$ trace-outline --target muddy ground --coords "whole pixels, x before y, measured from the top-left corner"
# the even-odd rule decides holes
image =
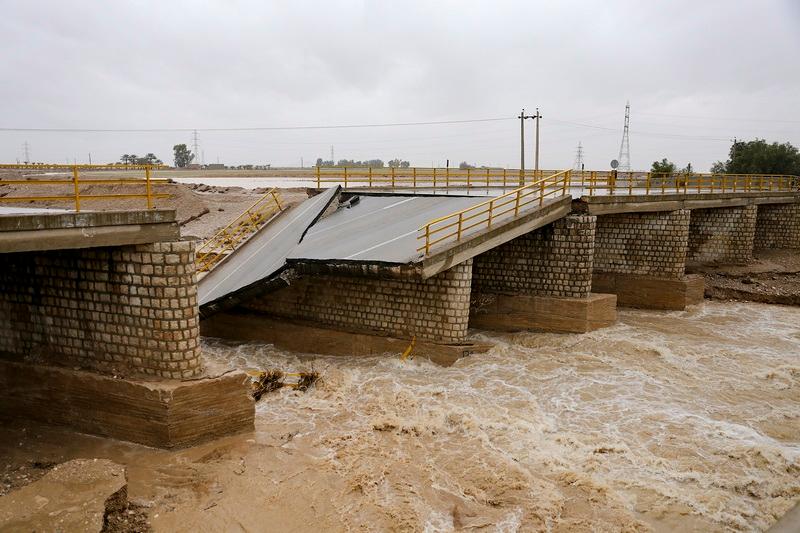
[[[792,250],[761,250],[755,252],[753,262],[747,265],[687,265],[687,273],[698,273],[704,275],[706,284],[705,295],[707,299],[747,301],[795,306],[800,305],[800,251]]]

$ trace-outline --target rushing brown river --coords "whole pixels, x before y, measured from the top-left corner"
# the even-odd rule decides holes
[[[219,363],[240,368],[316,369],[324,380],[305,394],[286,389],[266,395],[257,405],[256,433],[173,453],[85,437],[68,456],[108,457],[128,465],[131,497],[153,501],[148,514],[157,530],[174,531],[674,531],[763,531],[800,498],[800,308],[753,304],[708,302],[686,312],[621,311],[616,326],[584,335],[522,333],[512,335],[474,334],[498,345],[488,353],[467,358],[447,369],[422,360],[402,361],[396,356],[370,358],[296,357],[256,343],[231,346],[206,338],[206,356]],[[41,453],[61,447],[39,443]]]

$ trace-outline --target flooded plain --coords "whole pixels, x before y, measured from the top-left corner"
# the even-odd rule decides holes
[[[396,356],[352,358],[289,355],[264,344],[231,345],[205,338],[205,356],[219,364],[237,368],[316,369],[323,380],[305,394],[287,389],[266,395],[257,405],[256,432],[183,451],[167,452],[39,428],[15,428],[0,442],[2,455],[60,460],[74,457],[107,457],[129,466],[130,498],[145,500],[155,530],[220,531],[763,531],[800,498],[800,308],[761,304],[709,302],[683,312],[620,311],[617,326],[582,335],[523,333],[502,335],[472,332],[476,338],[497,343],[489,353],[465,359],[446,369],[422,360],[402,361]]]

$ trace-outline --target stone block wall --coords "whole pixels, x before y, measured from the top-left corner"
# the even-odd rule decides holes
[[[471,260],[424,280],[384,279],[330,274],[301,278],[285,288],[250,301],[244,307],[279,318],[300,319],[353,331],[404,337],[416,336],[421,339],[444,343],[459,343],[465,340],[468,326],[472,270]]]
[[[794,203],[792,204],[763,204],[758,206],[754,243],[755,249],[800,249],[800,204]]]
[[[512,240],[474,258],[472,285],[474,292],[585,298],[591,293],[596,217],[591,215],[570,215],[553,223]]]
[[[684,275],[688,243],[690,210],[677,210],[666,212],[626,213],[598,216],[595,235],[594,268],[595,272],[609,272],[667,278],[676,278]]]
[[[752,260],[752,256],[758,206],[751,206],[705,209],[696,209],[691,211],[688,243],[687,260],[701,262],[718,262],[730,264],[746,264]]]
[[[61,365],[78,366],[95,371],[178,379],[196,376],[201,373],[197,293],[194,246],[193,242],[163,242],[117,247],[1,254],[3,266],[0,270],[0,351],[13,357]]]

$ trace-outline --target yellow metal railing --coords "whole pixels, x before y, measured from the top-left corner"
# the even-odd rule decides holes
[[[340,184],[346,187],[361,187],[440,188],[516,187],[538,180],[557,172],[556,170],[526,170],[495,168],[480,168],[462,169],[458,168],[386,167],[314,167],[314,178],[318,188],[328,185]]]
[[[241,245],[251,236],[268,222],[275,214],[283,210],[278,191],[274,188],[265,194],[239,216],[200,246],[196,252],[196,263],[198,272],[206,272],[212,269],[215,265]]]
[[[152,170],[161,167],[156,165],[69,165],[35,164],[22,165],[2,164],[0,169],[25,170],[62,170],[72,175],[67,178],[30,176],[26,179],[10,179],[0,177],[0,186],[21,186],[42,189],[67,186],[69,194],[49,194],[20,196],[8,195],[0,197],[0,202],[7,203],[58,201],[73,202],[76,213],[81,211],[81,202],[99,200],[146,199],[147,209],[153,208],[153,200],[159,198],[169,198],[169,194],[153,192],[153,186],[168,183],[167,179],[157,179],[152,177]],[[144,170],[144,176],[140,178],[94,178],[81,176],[81,170]],[[94,185],[121,185],[135,187],[143,187],[143,193],[109,193],[105,194],[85,193],[82,187]]]
[[[542,206],[546,198],[567,196],[571,180],[572,170],[565,170],[515,189],[509,192],[473,206],[430,221],[419,229],[418,240],[423,242],[417,251],[429,254],[432,246],[447,240],[459,242],[468,231],[475,228],[490,228],[492,223],[505,216],[516,218],[524,207],[531,205]]]
[[[637,195],[708,193],[737,193],[792,191],[797,191],[800,184],[800,177],[787,175],[747,174],[676,173],[628,172],[592,171],[573,171],[572,186],[583,186],[583,193],[590,196],[603,195],[617,195],[622,194]]]

